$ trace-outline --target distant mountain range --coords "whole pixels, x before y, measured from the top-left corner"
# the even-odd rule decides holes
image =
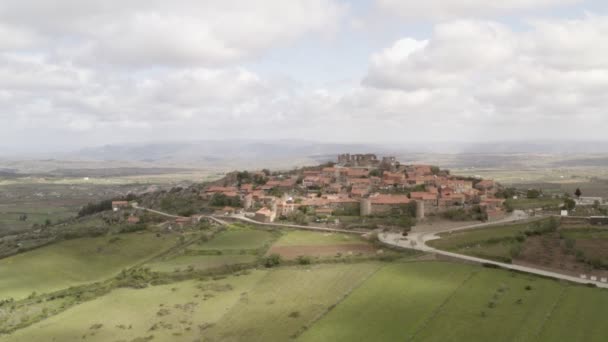
[[[83,166],[73,164],[88,161],[91,168],[112,165],[106,167],[129,167],[230,168],[282,168],[316,164],[335,160],[339,153],[375,153],[380,156],[391,155],[403,161],[431,162],[447,167],[485,167],[526,166],[540,162],[548,166],[608,166],[608,142],[521,142],[455,143],[446,142],[424,143],[333,143],[293,140],[262,141],[244,140],[230,140],[224,141],[208,140],[204,141],[115,144],[83,149],[72,152],[57,153],[19,158],[12,157],[5,160],[31,160],[44,161],[62,168],[79,168]],[[0,168],[21,169],[21,167],[0,160]],[[60,161],[71,161],[62,166]]]
[[[271,159],[298,156],[330,156],[334,157],[339,153],[376,153],[380,154],[427,153],[452,154],[486,153],[492,154],[533,153],[564,154],[575,154],[608,153],[608,141],[604,142],[581,141],[573,142],[498,142],[478,143],[446,142],[422,143],[380,143],[376,144],[368,143],[329,143],[294,140],[262,141],[249,141],[245,140],[223,141],[208,140],[204,141],[109,145],[83,149],[70,154],[77,157],[101,160],[129,160],[152,161],[184,159],[206,162],[211,162],[223,159]]]

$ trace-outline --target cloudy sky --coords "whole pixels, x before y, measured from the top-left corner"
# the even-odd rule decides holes
[[[0,150],[7,151],[41,151],[130,142],[218,139],[301,139],[342,142],[483,141],[537,139],[608,139],[608,2],[604,0],[350,0],[171,0],[86,0],[0,0]]]

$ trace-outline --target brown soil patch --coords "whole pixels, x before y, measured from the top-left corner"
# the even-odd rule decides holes
[[[594,256],[601,251],[606,255],[606,241],[596,240],[577,240],[574,249],[570,250],[567,249],[564,240],[560,239],[557,233],[533,236],[527,238],[525,243],[519,256],[513,260],[513,264],[538,268],[578,277],[582,274],[591,275],[599,277],[608,277],[608,271],[602,270],[596,270],[587,264],[576,260],[575,250],[579,249],[584,251],[587,256]]]
[[[343,256],[363,254],[367,255],[376,253],[377,248],[371,245],[365,244],[339,244],[335,245],[311,246],[273,246],[268,250],[267,255],[275,253],[286,259],[294,259],[299,256],[326,257],[335,256],[340,252]]]

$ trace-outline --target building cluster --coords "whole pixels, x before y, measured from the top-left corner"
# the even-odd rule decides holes
[[[333,166],[303,169],[282,175],[269,176],[265,184],[234,184],[230,186],[212,186],[202,191],[201,196],[210,197],[216,194],[240,198],[243,210],[255,212],[255,219],[268,223],[280,216],[288,216],[297,210],[318,215],[348,214],[373,215],[389,213],[402,214],[415,212],[417,218],[423,218],[427,214],[478,205],[487,213],[489,220],[503,215],[503,199],[495,198],[497,184],[490,180],[465,179],[461,177],[457,177],[430,165],[402,165],[393,157],[378,158],[372,154],[363,154],[357,155],[343,154],[338,156],[338,163]]]

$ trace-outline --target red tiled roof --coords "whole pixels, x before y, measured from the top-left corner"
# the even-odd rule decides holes
[[[410,203],[410,199],[405,195],[391,195],[381,194],[371,197],[370,197],[372,205],[373,204],[383,205],[388,204],[405,204]]]
[[[436,193],[426,192],[411,192],[410,195],[411,199],[422,200],[436,200],[438,196]]]

